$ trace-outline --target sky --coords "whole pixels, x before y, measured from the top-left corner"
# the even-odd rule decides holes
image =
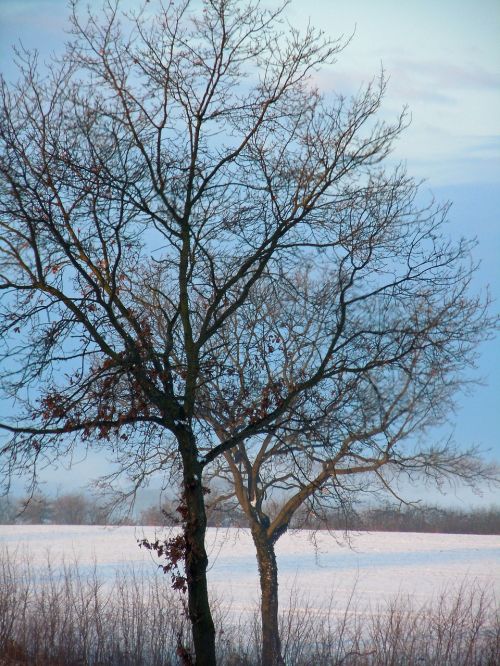
[[[295,0],[285,11],[291,25],[301,28],[309,21],[334,37],[343,35],[349,42],[334,65],[315,75],[315,84],[325,91],[355,92],[383,69],[390,80],[382,112],[385,118],[393,118],[407,105],[411,116],[411,123],[396,147],[395,158],[406,163],[409,173],[425,181],[424,188],[432,191],[439,201],[452,201],[448,231],[452,237],[477,237],[478,243],[474,256],[481,264],[473,286],[478,292],[488,285],[499,312],[500,308],[500,66],[500,3],[496,0],[439,0],[376,0],[355,0],[340,2],[336,0]],[[483,381],[474,394],[462,397],[447,432],[454,432],[455,440],[464,445],[478,444],[490,457],[500,461],[500,350],[498,339],[481,345],[476,375]],[[67,11],[65,0],[0,0],[0,70],[9,78],[13,75],[11,44],[21,41],[27,47],[39,49],[43,57],[64,44]],[[46,478],[62,487],[79,484],[90,475],[95,475],[99,460],[91,458],[71,472],[62,473],[60,468],[49,473]],[[454,497],[460,501],[474,501],[466,492]],[[481,501],[494,501],[496,496],[487,492]],[[99,9],[99,1],[83,2]]]

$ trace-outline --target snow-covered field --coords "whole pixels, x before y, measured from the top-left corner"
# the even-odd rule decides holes
[[[331,604],[333,612],[344,612],[354,589],[357,609],[376,606],[398,594],[410,595],[416,605],[429,602],[445,590],[455,589],[465,581],[492,590],[500,599],[500,536],[452,535],[405,533],[363,533],[352,535],[349,545],[341,534],[317,533],[313,538],[306,530],[285,534],[277,544],[278,562],[280,577],[280,600],[282,608],[307,602],[311,611],[320,612]],[[28,556],[34,568],[49,563],[55,568],[62,562],[77,561],[83,572],[96,566],[100,578],[109,579],[133,566],[136,572],[143,571],[155,575],[158,559],[137,546],[137,539],[155,537],[155,527],[0,526],[0,549],[6,546],[24,561]],[[258,602],[258,577],[253,545],[248,530],[210,529],[208,535],[208,547],[210,558],[209,582],[217,598],[235,613],[253,610]]]

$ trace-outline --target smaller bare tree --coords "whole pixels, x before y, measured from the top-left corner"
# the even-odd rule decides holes
[[[233,500],[244,513],[256,548],[261,590],[262,664],[284,664],[280,643],[278,605],[278,569],[274,547],[300,509],[317,523],[326,522],[330,509],[336,506],[347,512],[362,493],[381,492],[401,501],[396,484],[402,474],[411,480],[435,484],[460,481],[472,485],[498,481],[498,469],[482,461],[476,449],[459,450],[449,440],[439,445],[425,445],[431,436],[431,428],[445,421],[457,390],[465,383],[462,372],[468,354],[456,354],[457,334],[464,344],[465,321],[457,318],[459,302],[433,313],[409,353],[399,355],[404,323],[372,316],[362,318],[363,334],[351,329],[350,334],[356,341],[349,351],[351,368],[327,372],[315,387],[290,404],[280,420],[259,437],[242,442],[213,462],[211,473],[221,493],[212,497],[212,505],[222,502],[231,507]],[[317,316],[329,311],[332,290],[328,280],[314,271],[292,276],[290,283],[281,281],[279,293],[269,289],[252,293],[245,326],[227,330],[218,340],[227,352],[227,364],[241,398],[238,408],[224,374],[208,381],[211,410],[203,414],[222,442],[237,434],[248,413],[257,413],[280,399],[282,387],[301,380],[321,345],[325,323]],[[386,326],[382,363],[376,353],[366,358],[365,332],[377,333]],[[422,315],[418,304],[411,317],[415,323]],[[393,344],[393,356],[385,356]],[[467,335],[474,336],[474,325]],[[464,313],[468,319],[475,311]]]

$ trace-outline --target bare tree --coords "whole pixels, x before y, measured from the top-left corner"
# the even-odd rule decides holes
[[[407,368],[424,353],[435,356],[434,371],[453,353],[469,358],[473,341],[491,326],[480,302],[467,296],[469,243],[451,244],[439,230],[447,209],[416,206],[417,186],[399,169],[385,173],[380,166],[405,123],[401,117],[392,125],[376,119],[386,85],[382,76],[352,99],[325,97],[311,86],[310,76],[318,66],[333,62],[342,45],[308,26],[302,34],[281,24],[282,8],[273,12],[232,0],[205,0],[201,7],[182,0],[167,5],[147,2],[136,15],[122,15],[110,0],[99,15],[81,15],[73,2],[71,40],[62,59],[39,71],[36,54],[17,53],[20,76],[15,86],[0,82],[0,208],[2,389],[9,400],[15,399],[16,415],[0,427],[10,435],[1,450],[5,477],[30,469],[35,483],[37,468],[86,443],[103,446],[151,469],[177,464],[182,473],[184,531],[182,541],[189,611],[197,664],[215,664],[214,629],[207,596],[206,512],[202,474],[207,466],[242,443],[282,431],[286,419],[317,392],[320,406],[335,385],[366,382],[384,368]],[[312,345],[307,327],[295,324],[310,359],[301,372],[278,377],[265,365],[254,395],[242,395],[232,363],[220,343],[234,326],[243,345],[251,295],[268,288],[297,292],[317,318]],[[217,376],[226,383],[236,425],[206,428],[213,410],[207,388]],[[305,263],[328,268],[329,279],[317,294],[308,281],[293,283]],[[356,422],[336,441],[352,449]],[[359,465],[375,465],[361,447]],[[341,472],[333,455],[334,465],[323,473]]]
[[[287,410],[262,435],[243,441],[214,461],[210,470],[222,494],[211,502],[229,502],[234,497],[246,516],[254,540],[260,576],[262,631],[262,664],[284,664],[280,646],[278,606],[278,570],[274,546],[300,508],[320,522],[335,505],[347,511],[361,493],[385,491],[400,500],[396,482],[401,474],[434,483],[460,480],[473,485],[498,478],[497,469],[481,461],[476,449],[458,449],[450,441],[429,445],[430,428],[445,423],[457,391],[464,383],[463,371],[478,335],[476,303],[465,306],[464,298],[443,293],[440,281],[428,280],[423,301],[405,292],[373,290],[368,279],[354,288],[348,314],[334,354],[334,362],[322,371],[321,380],[288,403]],[[318,265],[254,289],[236,321],[232,321],[218,335],[219,359],[225,351],[227,373],[207,379],[205,419],[222,442],[234,436],[247,420],[281,402],[285,393],[307,376],[317,359],[322,359],[330,337],[324,333],[335,328],[341,315],[341,278],[354,282],[355,265],[350,267],[351,274],[335,273],[331,264],[318,271]],[[410,347],[403,351],[402,345],[408,335],[412,340]],[[374,249],[387,235],[372,238]],[[340,259],[336,268],[347,269]]]
[[[86,496],[81,493],[66,493],[55,498],[52,502],[52,522],[56,524],[64,524],[73,525],[92,524],[94,516],[94,508],[93,504]]]

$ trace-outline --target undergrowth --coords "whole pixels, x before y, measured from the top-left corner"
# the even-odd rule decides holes
[[[182,595],[171,590],[164,578],[157,576],[145,577],[132,570],[116,575],[113,580],[101,580],[95,566],[92,570],[80,568],[77,563],[39,568],[20,563],[20,555],[4,550],[0,560],[0,664],[40,666],[165,666],[187,663],[190,648],[190,633]],[[445,593],[432,604],[418,608],[402,596],[370,612],[355,608],[353,604],[340,615],[331,607],[320,614],[302,602],[293,604],[281,615],[281,634],[286,666],[413,666],[498,666],[500,651],[500,623],[499,610],[492,592],[471,583],[463,585],[453,593]],[[259,664],[260,631],[257,612],[236,619],[216,598],[213,605],[217,634],[218,663],[222,666],[253,666]]]

